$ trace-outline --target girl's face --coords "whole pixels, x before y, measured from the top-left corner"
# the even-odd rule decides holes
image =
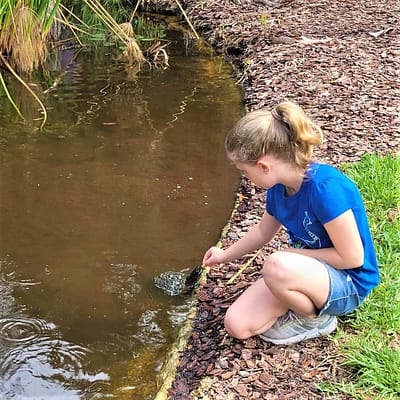
[[[271,155],[263,155],[258,159],[256,163],[233,161],[235,166],[249,179],[256,185],[267,190],[277,184],[281,184],[285,185],[288,195],[291,195],[297,192],[301,187],[304,177],[304,171],[289,162],[277,158]]]
[[[271,177],[269,174],[270,171],[268,167],[265,163],[260,163],[259,161],[255,164],[251,163],[247,163],[236,161],[234,161],[234,164],[237,169],[251,181],[256,185],[262,188],[266,189],[271,187],[276,183],[272,181]]]

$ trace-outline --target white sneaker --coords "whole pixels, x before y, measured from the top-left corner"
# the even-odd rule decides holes
[[[328,335],[336,329],[337,325],[337,317],[330,315],[324,315],[319,317],[311,318],[302,317],[297,315],[292,311],[288,311],[286,314],[279,318],[271,328],[259,335],[263,340],[280,345],[287,345],[297,343],[304,340],[326,335]]]

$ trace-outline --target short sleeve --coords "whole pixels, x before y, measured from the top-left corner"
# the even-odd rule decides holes
[[[266,191],[266,209],[267,213],[273,216],[273,213],[271,204],[272,200],[272,196],[271,189]]]
[[[276,217],[277,216],[277,212],[276,208],[278,203],[277,198],[282,198],[283,193],[284,189],[283,185],[279,184],[277,184],[270,188],[266,191],[266,203],[265,208],[267,213],[272,216]]]
[[[354,192],[357,190],[352,182],[344,177],[337,176],[335,177],[330,177],[321,182],[316,183],[313,188],[310,205],[313,211],[322,224],[325,224],[334,219],[353,207],[354,203]]]

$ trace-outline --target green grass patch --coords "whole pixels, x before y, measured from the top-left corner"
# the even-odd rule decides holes
[[[367,154],[358,163],[342,165],[343,170],[357,184],[364,199],[374,240],[381,273],[381,283],[370,295],[358,310],[342,319],[342,329],[337,337],[344,360],[343,364],[352,374],[351,382],[332,385],[324,389],[330,392],[339,391],[347,393],[356,399],[383,399],[388,400],[400,398],[400,182],[400,155],[381,156],[374,154]]]

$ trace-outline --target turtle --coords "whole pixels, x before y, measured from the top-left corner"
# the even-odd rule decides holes
[[[202,273],[203,268],[200,266],[195,267],[188,275],[183,272],[173,271],[166,271],[157,276],[153,277],[153,281],[156,287],[160,289],[165,293],[170,296],[174,296],[182,294],[190,294],[198,282]]]

